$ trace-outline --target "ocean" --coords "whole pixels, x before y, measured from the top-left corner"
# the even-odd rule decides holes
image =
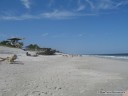
[[[128,62],[128,53],[121,53],[117,54],[96,54],[93,56],[98,56],[99,57],[111,59],[122,60],[127,60]]]

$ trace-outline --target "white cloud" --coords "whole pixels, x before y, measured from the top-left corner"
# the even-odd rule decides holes
[[[78,14],[74,12],[67,11],[63,11],[53,10],[55,11],[41,13],[36,15],[27,14],[23,14],[18,16],[13,14],[14,15],[11,14],[0,16],[0,20],[19,20],[34,19],[41,19],[45,18],[54,19],[67,19],[71,17],[79,15],[79,16],[83,14]]]
[[[91,6],[89,7],[93,10],[98,10],[105,9],[103,10],[108,9],[113,9],[114,8],[113,1],[111,0],[96,0],[96,2],[95,2],[92,0],[84,0]]]
[[[45,37],[49,35],[48,33],[44,33],[40,36]]]
[[[128,3],[128,1],[124,1],[122,0],[122,1],[117,3],[116,6],[117,7],[124,6],[122,5],[127,5]]]
[[[90,6],[93,10],[95,7],[92,1],[90,0],[85,0]]]
[[[79,5],[79,8],[78,6],[77,11],[81,11],[85,9],[85,5],[81,5],[83,4]]]
[[[30,4],[31,6],[30,0],[21,0],[22,4],[28,9],[30,9]]]
[[[50,19],[59,19],[57,20],[66,19],[72,19],[73,17],[86,16],[95,16],[98,14],[89,14],[87,13],[83,14],[67,11],[52,11],[54,12],[49,12],[43,13],[36,15],[27,14],[23,14],[19,16],[14,15],[16,16],[12,15],[0,16],[0,20],[20,20],[35,19],[47,19],[45,18]]]
[[[101,14],[105,13],[104,12],[104,10],[113,9],[119,10],[117,9],[120,8],[120,7],[128,5],[128,1],[124,0],[117,1],[115,0],[78,0],[77,3],[72,0],[68,0],[70,1],[66,3],[68,4],[62,5],[65,7],[60,8],[60,6],[51,10],[49,10],[49,7],[53,5],[51,4],[56,4],[57,0],[49,0],[49,3],[46,8],[43,9],[45,10],[40,9],[43,11],[38,10],[37,11],[38,14],[26,14],[22,13],[19,15],[18,15],[13,11],[12,10],[9,12],[4,12],[4,13],[0,15],[0,20],[19,20],[36,19],[46,19],[44,18],[51,19],[71,19],[75,17],[86,16],[93,16]],[[30,9],[31,5],[30,7],[31,3],[30,0],[20,0],[27,9]],[[74,7],[70,7],[67,5],[73,6],[70,4],[76,4],[76,6]],[[39,13],[38,13],[39,11],[41,12]]]
[[[90,6],[91,9],[96,10],[104,10],[111,9],[115,9],[119,7],[124,5],[128,5],[128,1],[124,0],[117,1],[115,0],[116,1],[112,0],[95,0],[95,3],[94,0],[85,0]]]
[[[102,2],[101,0],[97,6],[97,9],[113,9],[114,7],[113,3],[114,4],[112,1],[113,0],[102,0]]]
[[[60,19],[68,17],[77,16],[75,15],[78,15],[73,12],[67,11],[63,11],[55,10],[51,12],[42,13],[41,15],[46,18],[53,18]]]
[[[97,14],[87,13],[83,14],[71,11],[64,11],[54,10],[53,12],[49,12],[43,13],[40,15],[44,18],[57,19],[70,19],[75,17],[84,16],[93,16]]]
[[[40,17],[41,16],[37,16],[26,14],[25,14],[18,16],[10,15],[4,16],[0,16],[0,20],[19,20],[32,19],[39,19]]]

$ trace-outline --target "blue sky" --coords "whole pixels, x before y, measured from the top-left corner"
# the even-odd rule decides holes
[[[7,38],[16,37],[22,37],[26,39],[22,41],[25,43],[23,44],[27,45],[31,43],[35,44],[36,43],[42,47],[50,47],[68,53],[84,54],[105,53],[123,53],[127,52],[128,54],[128,43],[127,45],[128,39],[128,0],[0,0],[0,40],[6,40]]]

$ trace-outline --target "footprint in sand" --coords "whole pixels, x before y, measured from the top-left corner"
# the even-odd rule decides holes
[[[41,94],[41,92],[39,91],[33,91],[32,94],[32,96],[40,96]],[[31,96],[31,95],[30,94],[30,96]]]
[[[41,96],[48,95],[49,92],[44,92],[38,91],[34,91],[31,93],[32,94],[27,96]]]

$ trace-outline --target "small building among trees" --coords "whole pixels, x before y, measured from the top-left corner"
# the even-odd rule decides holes
[[[23,44],[23,42],[19,42],[19,40],[23,40],[23,38],[10,38],[6,40],[0,42],[0,45],[11,47],[20,48],[22,48]]]

